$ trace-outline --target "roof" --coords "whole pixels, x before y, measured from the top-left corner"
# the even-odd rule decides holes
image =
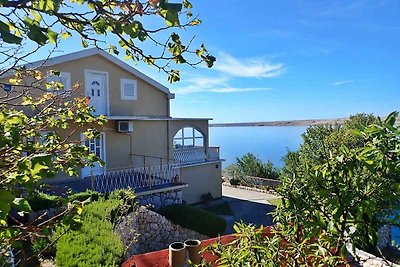
[[[123,61],[112,55],[100,49],[96,48],[89,48],[91,49],[86,49],[75,52],[62,55],[43,60],[41,60],[30,63],[23,65],[28,68],[45,67],[63,63],[78,59],[95,55],[99,55],[118,66],[136,76],[168,95],[169,99],[173,99],[175,95],[168,90],[170,89],[155,80],[144,74]],[[4,78],[13,75],[13,72],[9,72],[4,75],[0,78]]]
[[[168,249],[163,249],[165,250],[161,250],[138,255],[134,255],[131,257],[120,266],[124,267],[150,267],[148,266],[157,267],[169,267],[169,253]],[[231,242],[235,240],[236,234],[230,234],[232,235],[227,235],[215,238],[204,240],[200,242],[202,242],[201,247],[203,248],[210,245],[218,242],[224,245]],[[211,263],[212,266],[217,266],[216,261],[219,258],[208,251],[201,253],[203,258],[207,263]]]
[[[110,120],[129,120],[148,121],[178,121],[197,120],[214,120],[211,118],[182,118],[164,117],[144,116],[107,116],[107,119]]]

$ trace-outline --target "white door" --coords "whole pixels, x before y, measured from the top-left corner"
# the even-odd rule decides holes
[[[89,105],[95,107],[94,115],[106,115],[106,75],[101,73],[91,72],[87,72],[85,77],[86,83],[86,96],[89,97]]]
[[[87,146],[90,153],[92,153],[99,157],[101,160],[105,162],[105,136],[102,132],[98,138],[88,139],[85,140],[85,146]],[[104,173],[104,169],[99,163],[95,163],[95,167],[86,167],[82,168],[82,178],[87,177],[93,175],[98,175]],[[82,136],[82,140],[84,138],[83,134]]]

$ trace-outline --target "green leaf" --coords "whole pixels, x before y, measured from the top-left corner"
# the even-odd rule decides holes
[[[48,29],[48,33],[47,33],[49,41],[51,44],[55,44],[57,43],[57,39],[58,33],[55,32],[50,29]]]
[[[1,38],[4,42],[12,44],[21,44],[22,40],[22,38],[15,35],[11,33],[8,25],[1,21],[0,22],[0,32]]]
[[[183,3],[184,7],[189,9],[193,7],[191,3],[187,0],[183,0]]]
[[[166,6],[166,8],[161,10],[160,13],[164,18],[167,25],[170,26],[178,26],[180,25],[179,18],[179,13],[182,9],[182,4],[172,3],[167,3]]]
[[[10,192],[12,191],[4,190],[5,189],[1,190],[0,191],[0,219],[5,219],[11,209],[11,204],[14,199],[14,195]]]
[[[26,199],[22,198],[15,198],[13,202],[11,203],[13,204],[12,206],[17,209],[24,212],[28,212],[32,211],[32,210],[29,203]]]
[[[40,45],[43,45],[47,43],[48,37],[44,34],[42,30],[38,25],[32,24],[31,26],[30,24],[28,35],[27,33],[28,38]]]
[[[70,37],[71,36],[73,35],[69,32],[67,31],[63,32],[61,35],[62,39],[66,39]]]

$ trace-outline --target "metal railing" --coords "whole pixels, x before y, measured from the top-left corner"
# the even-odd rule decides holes
[[[173,164],[178,163],[174,160],[161,157],[152,156],[148,155],[136,154],[130,154],[132,167],[152,166],[160,165]]]
[[[208,160],[210,161],[219,160],[220,158],[220,147],[209,147],[208,150]]]
[[[111,192],[117,189],[131,188],[135,189],[146,188],[150,189],[156,186],[180,182],[180,178],[179,165],[175,164],[164,164],[166,165],[161,165],[142,167],[127,169],[113,171],[109,171],[99,175],[95,175],[91,177],[92,189],[95,191],[104,193]]]
[[[219,160],[219,147],[210,147],[208,148],[208,152],[206,155],[206,149],[203,147],[188,147],[186,148],[178,148],[174,149],[174,159],[179,163],[182,165],[186,165],[205,162],[214,161]]]

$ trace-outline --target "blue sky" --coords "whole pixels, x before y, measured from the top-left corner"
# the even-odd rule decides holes
[[[192,27],[182,34],[184,41],[196,34],[195,44],[205,43],[209,51],[218,58],[215,67],[211,69],[200,67],[196,69],[182,67],[182,82],[171,85],[166,82],[166,76],[143,64],[136,65],[138,69],[171,88],[176,94],[176,98],[171,104],[172,115],[178,117],[213,117],[215,122],[232,122],[344,117],[359,112],[374,113],[378,115],[384,115],[394,110],[399,110],[400,98],[400,0],[376,1],[359,0],[353,1],[286,0],[266,1],[231,1],[227,0],[211,1],[192,0],[194,14],[199,14],[203,24],[198,27]],[[80,50],[79,46],[67,43],[59,48],[68,51]]]

